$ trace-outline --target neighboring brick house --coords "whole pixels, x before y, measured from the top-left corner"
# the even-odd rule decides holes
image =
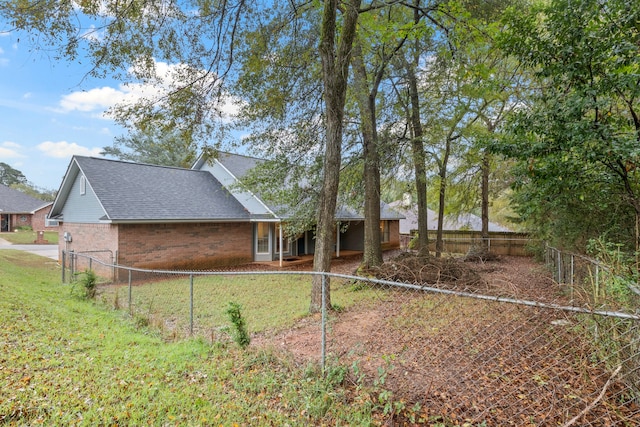
[[[276,215],[271,207],[257,196],[234,185],[260,160],[245,156],[221,153],[218,159],[207,161],[201,157],[191,169],[176,168],[80,156],[72,157],[49,217],[60,222],[60,249],[94,253],[105,261],[133,267],[157,269],[201,269],[243,264],[256,261],[269,261],[313,253],[314,245],[312,232],[303,233],[294,239],[283,238],[280,227],[286,218]],[[363,250],[363,217],[350,213],[344,217],[336,217],[336,222],[349,223],[347,227],[336,227],[340,231],[335,250]],[[384,207],[381,211],[381,226],[386,247],[399,247],[399,220],[402,216]]]
[[[11,232],[21,227],[30,227],[35,231],[54,230],[58,227],[51,227],[47,226],[45,219],[53,202],[48,202],[35,198],[24,193],[1,184],[0,185],[0,232]]]

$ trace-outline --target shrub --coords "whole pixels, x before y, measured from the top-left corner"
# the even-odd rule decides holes
[[[93,270],[88,269],[83,272],[77,274],[81,276],[77,282],[81,287],[79,294],[81,298],[86,299],[90,299],[94,298],[96,294],[97,280],[97,276]]]
[[[226,311],[232,324],[231,334],[234,341],[244,350],[250,343],[250,335],[249,335],[245,320],[241,314],[241,305],[234,302],[230,302]]]

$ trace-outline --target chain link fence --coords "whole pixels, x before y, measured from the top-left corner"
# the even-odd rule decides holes
[[[67,280],[92,267],[103,278],[98,298],[110,306],[128,311],[135,323],[160,331],[167,340],[197,335],[213,342],[229,340],[231,326],[225,312],[230,303],[239,304],[251,333],[252,345],[284,352],[301,364],[322,363],[326,370],[345,368],[345,386],[369,390],[371,401],[390,420],[398,423],[440,426],[640,426],[640,318],[637,314],[638,300],[633,292],[610,308],[601,298],[596,308],[582,277],[569,285],[551,279],[545,268],[528,259],[501,259],[471,264],[445,259],[419,268],[398,257],[373,279],[348,274],[324,273],[328,291],[322,313],[308,314],[313,272],[297,270],[257,271],[257,265],[228,271],[175,272],[142,270],[107,264],[87,254],[66,253],[63,267]]]

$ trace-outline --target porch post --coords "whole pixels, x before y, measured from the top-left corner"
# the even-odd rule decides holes
[[[282,222],[280,222],[279,231],[279,266],[282,267],[283,265],[283,237]]]
[[[336,224],[337,233],[336,234],[336,258],[339,258],[340,256],[340,224],[339,220]]]

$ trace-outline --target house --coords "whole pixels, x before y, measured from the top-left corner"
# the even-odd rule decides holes
[[[72,157],[49,217],[60,222],[60,249],[93,253],[106,261],[133,267],[155,269],[200,269],[243,264],[253,262],[279,260],[281,264],[290,258],[315,252],[312,230],[293,237],[286,237],[282,230],[288,218],[255,194],[239,186],[244,175],[263,160],[221,152],[217,159],[200,158],[191,169],[151,165],[99,158],[76,156]],[[345,250],[363,251],[364,217],[342,209],[348,214],[336,216],[336,255]],[[399,215],[385,207],[381,211],[381,234],[386,248],[399,247]]]
[[[417,205],[408,205],[402,201],[394,201],[388,205],[403,216],[399,221],[400,235],[409,235],[413,230],[418,230],[418,222]],[[443,220],[443,230],[454,230],[481,231],[482,227],[482,222],[481,218],[473,214],[468,213],[457,216],[453,215],[446,215]],[[430,209],[427,209],[427,229],[430,231],[436,231],[438,227],[438,213]],[[489,221],[489,232],[509,232],[512,230]]]
[[[1,184],[0,185],[0,232],[10,232],[22,227],[30,227],[35,231],[42,231],[48,228],[45,219],[53,202],[48,202],[35,198],[24,193]],[[54,230],[56,228],[49,228]]]

